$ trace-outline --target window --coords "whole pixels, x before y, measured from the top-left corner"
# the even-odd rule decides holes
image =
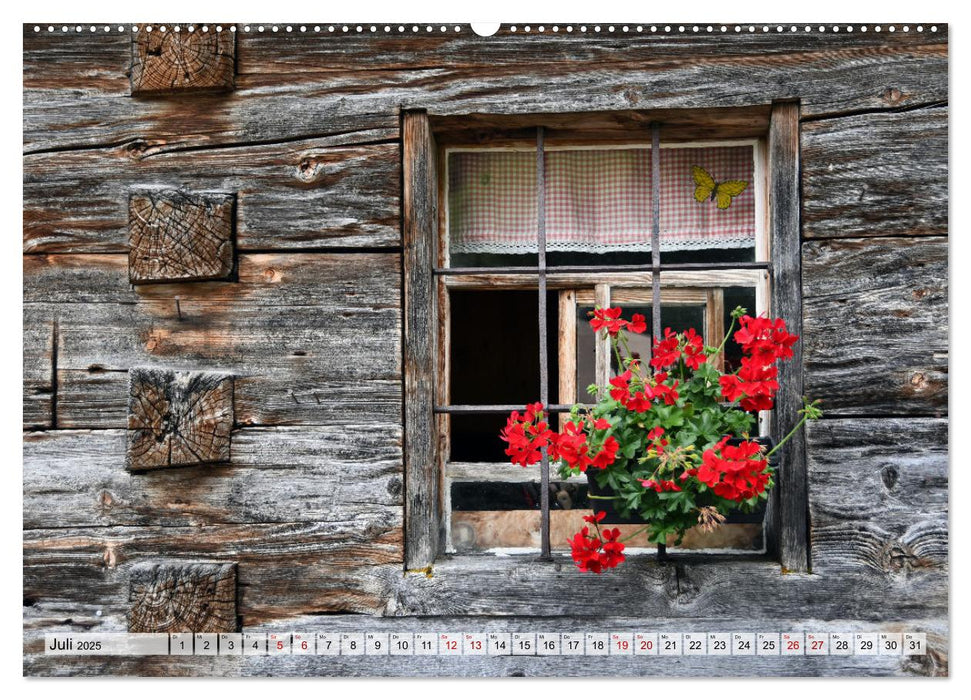
[[[586,509],[584,477],[561,481],[552,468],[546,490],[540,472],[508,464],[497,436],[509,411],[540,397],[540,327],[546,326],[547,403],[559,409],[590,399],[585,387],[596,379],[602,384],[611,371],[608,348],[590,333],[585,314],[595,306],[615,304],[641,311],[652,321],[652,132],[641,117],[632,128],[617,127],[626,119],[599,115],[537,115],[524,125],[523,118],[431,119],[420,112],[405,115],[406,439],[418,439],[420,456],[406,444],[409,497],[406,511],[408,566],[432,561],[439,552],[459,554],[509,548],[536,551],[564,546]],[[661,315],[664,326],[697,328],[710,339],[723,334],[727,313],[738,304],[758,312],[770,310],[778,284],[769,284],[774,251],[769,230],[779,224],[770,215],[770,108],[720,116],[717,130],[704,125],[710,114],[669,115],[659,133],[661,259]],[[744,168],[750,185],[725,211],[732,215],[713,222],[702,205],[681,206],[694,164],[721,180],[740,178],[733,169]],[[773,527],[763,536],[760,522],[739,522],[719,533],[717,539],[688,538],[685,547],[779,551]],[[408,343],[417,336],[408,323],[427,323],[431,338],[423,369],[431,369],[431,387],[409,386]],[[423,444],[413,420],[425,420],[432,434]],[[539,147],[543,154],[541,189],[537,185]],[[538,237],[540,211],[545,219],[543,246]],[[415,206],[418,193],[426,197],[424,206]],[[649,340],[638,351],[650,354]],[[414,304],[417,284],[422,305]]]

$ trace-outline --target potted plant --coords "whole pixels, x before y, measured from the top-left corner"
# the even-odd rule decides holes
[[[616,307],[595,309],[591,323],[596,332],[608,335],[619,371],[604,387],[589,387],[599,398],[592,410],[574,406],[559,433],[550,429],[542,403],[529,405],[523,413],[514,410],[500,436],[513,463],[528,466],[539,461],[544,448],[563,478],[586,472],[590,499],[611,505],[583,518],[590,524],[569,540],[573,558],[580,570],[599,573],[624,561],[624,546],[619,529],[600,528],[608,523],[642,521],[646,526],[623,539],[628,539],[646,530],[662,557],[669,538],[679,545],[687,530],[697,525],[708,531],[721,525],[731,511],[749,512],[763,504],[775,482],[772,456],[806,421],[821,416],[817,403],[805,400],[800,420],[778,444],[752,435],[758,411],[771,409],[778,389],[776,361],[790,359],[798,337],[788,333],[783,320],[749,316],[741,306],[734,310],[730,327],[718,347],[705,346],[700,335],[692,329],[677,334],[666,328],[663,337],[654,339],[652,356],[647,365],[632,355],[626,334],[646,332],[645,316],[636,313],[627,321]],[[710,361],[724,350],[737,322],[740,328],[733,335],[744,353],[739,368],[731,372],[722,372]]]

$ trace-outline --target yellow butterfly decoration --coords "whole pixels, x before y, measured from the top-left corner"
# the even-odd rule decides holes
[[[694,195],[697,202],[702,203],[709,199],[716,202],[717,208],[727,210],[730,206],[733,198],[741,194],[748,186],[748,181],[733,180],[717,183],[711,175],[704,169],[698,166],[692,166],[693,177],[696,184]]]

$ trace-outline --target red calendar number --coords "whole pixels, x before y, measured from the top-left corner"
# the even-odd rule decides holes
[[[642,640],[640,643],[640,649],[649,651],[653,649],[653,642],[650,640]]]
[[[629,648],[629,642],[626,640],[617,640],[617,645],[618,649],[625,651]]]
[[[787,650],[793,651],[800,649],[799,640],[789,640],[787,643]]]

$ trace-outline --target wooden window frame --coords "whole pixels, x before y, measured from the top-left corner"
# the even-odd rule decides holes
[[[448,475],[441,455],[448,454],[449,414],[435,413],[435,405],[448,406],[448,382],[436,379],[449,377],[448,328],[448,290],[494,286],[495,278],[486,271],[435,278],[434,269],[448,263],[444,183],[437,173],[443,172],[448,146],[483,142],[483,129],[511,144],[529,142],[528,130],[550,123],[551,143],[631,143],[631,122],[642,126],[656,120],[668,126],[664,138],[696,141],[713,132],[731,138],[765,137],[766,216],[769,251],[756,251],[769,258],[772,274],[771,295],[764,307],[785,318],[792,332],[802,335],[801,260],[799,245],[799,105],[794,102],[779,102],[762,108],[726,110],[688,110],[676,113],[637,113],[613,114],[432,117],[420,110],[402,112],[403,196],[404,379],[405,567],[409,570],[426,570],[445,552],[448,478],[471,479],[477,465],[452,464]],[[780,562],[785,570],[806,571],[809,565],[808,518],[805,441],[801,433],[782,448],[780,473],[769,501],[765,525],[766,555]],[[792,362],[780,365],[780,388],[771,418],[772,434],[779,435],[779,427],[796,424],[803,386],[802,356],[798,345]],[[651,272],[627,272],[606,274],[549,273],[546,280],[551,291],[610,284],[615,288],[651,286]],[[711,275],[688,272],[661,272],[661,288],[710,286]],[[536,288],[536,273],[503,276],[503,288]],[[729,279],[750,285],[753,270],[736,270],[744,276]],[[515,478],[504,469],[490,475],[490,479]]]

